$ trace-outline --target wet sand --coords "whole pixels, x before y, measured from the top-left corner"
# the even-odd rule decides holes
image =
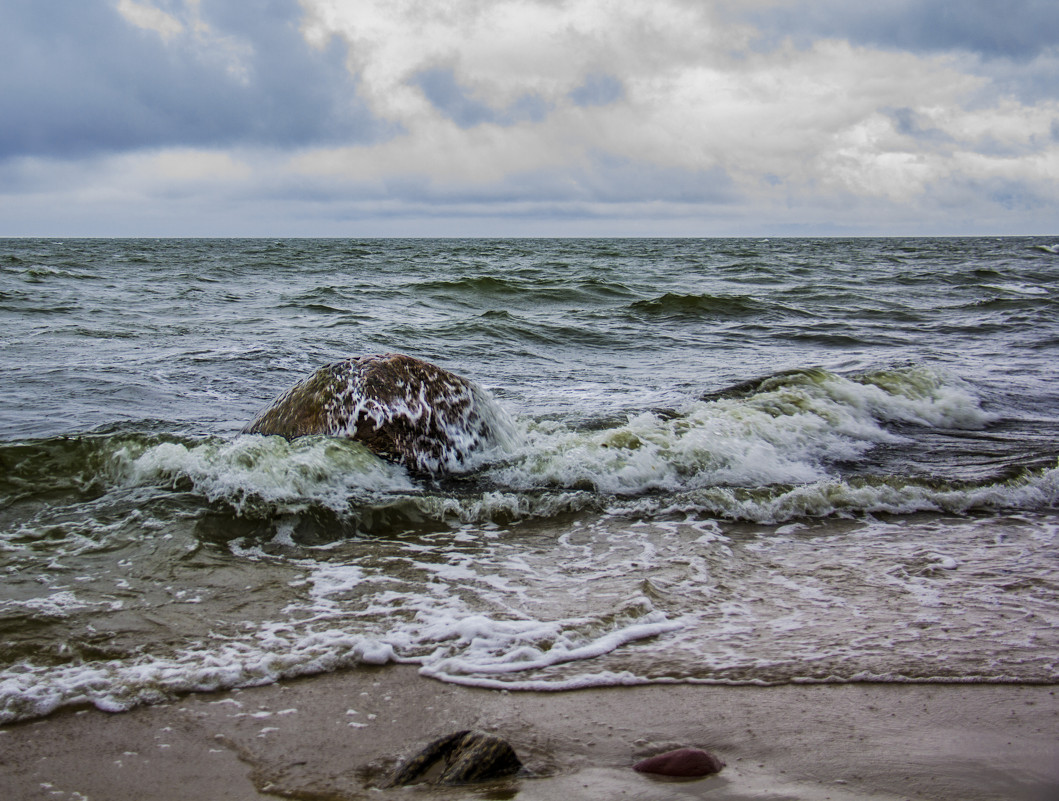
[[[65,801],[183,801],[201,799],[241,801],[279,797],[324,801],[367,798],[438,799],[713,799],[717,801],[811,799],[999,799],[1049,801],[1059,798],[1059,700],[1055,686],[854,684],[753,687],[670,685],[543,693],[512,693],[464,688],[421,678],[412,667],[390,667],[321,676],[241,691],[192,695],[167,704],[112,715],[93,709],[65,710],[46,719],[0,728],[0,795],[6,799]],[[524,775],[491,783],[457,788],[373,789],[397,763],[436,736],[466,728],[482,728],[509,738],[527,767]],[[683,745],[714,750],[728,765],[719,775],[696,781],[661,780],[635,773],[630,766],[640,758]]]

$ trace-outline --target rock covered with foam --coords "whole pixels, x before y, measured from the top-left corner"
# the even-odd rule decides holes
[[[382,354],[351,359],[324,366],[286,392],[260,413],[242,432],[282,436],[288,439],[309,435],[346,436],[360,442],[377,454],[423,473],[452,472],[467,468],[470,457],[506,438],[504,416],[486,392],[470,381],[427,362],[400,354]]]

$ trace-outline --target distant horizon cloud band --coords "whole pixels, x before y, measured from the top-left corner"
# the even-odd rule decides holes
[[[251,6],[230,0],[7,0],[0,12],[0,236],[634,236],[1059,235],[1059,4],[1038,0],[942,2],[938,0],[891,0],[863,6],[833,0],[453,0],[266,0]]]

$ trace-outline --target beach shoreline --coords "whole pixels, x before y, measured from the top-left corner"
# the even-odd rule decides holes
[[[92,708],[62,711],[40,720],[0,727],[0,778],[7,798],[93,801],[287,798],[331,800],[390,797],[532,799],[562,798],[709,799],[1005,799],[1037,801],[1059,797],[1059,702],[1054,685],[857,683],[770,686],[650,685],[553,692],[508,692],[464,687],[423,678],[411,666],[388,666],[327,674],[256,688],[188,695],[168,703],[114,714]],[[525,765],[524,775],[492,783],[452,788],[376,789],[397,763],[437,736],[469,727],[483,729],[509,739]],[[728,764],[719,775],[698,781],[665,781],[637,774],[630,767],[638,759],[683,745],[711,749]]]

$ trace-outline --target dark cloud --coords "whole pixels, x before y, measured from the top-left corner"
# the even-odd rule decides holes
[[[451,69],[437,68],[421,72],[411,82],[419,86],[428,100],[440,111],[459,125],[465,128],[493,121],[495,114],[491,107],[471,97],[457,82]]]
[[[758,7],[741,15],[757,27],[769,48],[778,40],[789,37],[802,46],[822,37],[845,38],[857,43],[915,51],[967,51],[986,59],[1002,57],[1021,61],[1030,60],[1059,43],[1059,4],[1052,0],[960,0],[895,0],[873,3],[852,3],[847,0],[799,0],[795,2]]]
[[[116,11],[116,1],[4,0],[0,12],[0,159],[24,155],[66,157],[162,146],[229,146],[242,144],[286,147],[321,143],[370,141],[386,134],[385,126],[371,116],[356,94],[356,85],[344,66],[344,50],[336,43],[321,52],[309,47],[297,29],[301,12],[295,0],[264,0],[250,5],[233,0],[202,0],[200,15],[216,36],[239,42],[242,71],[231,71],[232,62],[214,40],[202,40],[187,32],[166,42],[155,32],[132,26]]]
[[[457,81],[453,71],[449,68],[433,68],[418,73],[411,82],[419,87],[433,106],[462,128],[468,128],[485,123],[512,125],[522,122],[537,122],[544,118],[550,110],[550,105],[540,98],[531,94],[524,95],[505,108],[498,110],[476,99]]]

